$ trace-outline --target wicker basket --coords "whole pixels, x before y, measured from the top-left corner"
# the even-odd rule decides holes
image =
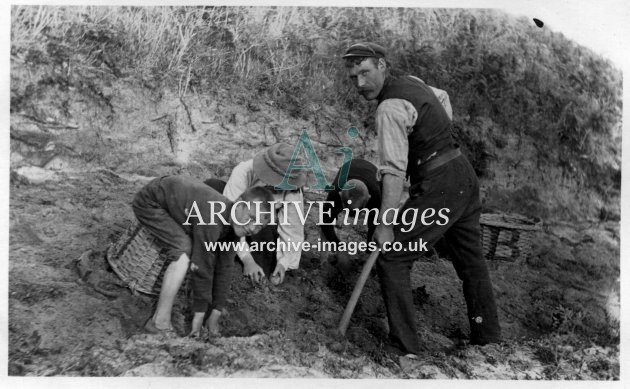
[[[484,257],[487,260],[501,260],[513,262],[526,259],[531,256],[532,250],[531,244],[533,235],[536,231],[541,230],[542,222],[540,219],[530,219],[524,216],[515,214],[496,214],[482,214],[480,218],[481,230],[481,235]]]
[[[140,292],[153,295],[159,294],[160,289],[165,266],[166,257],[162,254],[160,249],[157,245],[156,238],[136,221],[133,221],[122,235],[117,242],[111,244],[106,253],[106,258],[114,271],[127,285],[131,289],[133,293]]]

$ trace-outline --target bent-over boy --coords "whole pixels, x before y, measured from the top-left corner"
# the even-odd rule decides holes
[[[272,199],[271,192],[262,187],[248,188],[233,203],[203,182],[184,176],[166,176],[152,180],[135,195],[132,206],[138,221],[152,233],[165,250],[169,263],[165,272],[156,310],[144,327],[150,333],[174,333],[171,317],[172,308],[178,291],[184,281],[189,265],[192,272],[193,308],[194,314],[191,335],[199,334],[206,311],[212,309],[207,326],[211,333],[218,333],[218,321],[226,302],[229,289],[231,267],[234,261],[235,251],[206,250],[206,244],[214,242],[235,242],[241,237],[257,233],[269,222],[268,216],[256,221],[257,208],[255,202],[259,202],[258,210],[269,213]]]

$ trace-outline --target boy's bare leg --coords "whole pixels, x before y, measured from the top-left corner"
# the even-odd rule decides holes
[[[203,321],[205,314],[205,312],[194,312],[194,314],[192,322],[192,328],[190,333],[189,336],[198,336],[200,333]]]
[[[208,317],[207,326],[210,336],[220,336],[220,333],[219,320],[221,316],[221,311],[214,309],[213,309],[209,318]]]
[[[156,310],[152,318],[157,329],[172,329],[171,314],[175,299],[180,288],[185,278],[190,260],[184,252],[177,261],[170,263],[165,272],[158,302]]]
[[[219,320],[221,316],[221,311],[213,309],[207,321],[206,326],[211,337],[212,336],[220,336]],[[199,336],[203,322],[203,319],[205,315],[205,312],[195,312],[193,317],[191,334],[190,332],[189,336]]]

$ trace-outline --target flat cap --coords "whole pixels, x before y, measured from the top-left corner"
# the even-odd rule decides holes
[[[386,57],[386,49],[383,47],[377,44],[369,42],[363,42],[354,44],[348,48],[342,58],[359,57],[374,57],[379,58]]]

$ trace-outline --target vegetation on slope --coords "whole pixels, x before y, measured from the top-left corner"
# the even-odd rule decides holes
[[[226,88],[239,102],[266,101],[300,119],[308,120],[320,134],[329,134],[334,139],[351,124],[360,127],[366,140],[373,136],[370,109],[349,86],[339,56],[349,44],[358,40],[376,41],[388,46],[391,64],[401,71],[417,75],[450,93],[455,113],[455,135],[466,150],[481,177],[492,178],[487,158],[501,159],[490,148],[501,149],[506,141],[500,135],[507,134],[536,147],[538,169],[552,165],[561,169],[563,178],[570,178],[574,190],[591,189],[606,203],[618,200],[620,183],[621,75],[609,62],[564,38],[561,34],[537,28],[529,20],[516,20],[493,10],[258,7],[43,7],[20,6],[12,8],[12,67],[25,66],[48,70],[28,82],[12,81],[11,112],[21,111],[40,85],[80,86],[82,91],[96,95],[107,106],[107,98],[93,81],[77,78],[83,68],[96,68],[117,78],[134,77],[153,90],[173,89],[181,98]],[[490,121],[496,134],[486,134],[491,128],[477,126],[479,120]]]

